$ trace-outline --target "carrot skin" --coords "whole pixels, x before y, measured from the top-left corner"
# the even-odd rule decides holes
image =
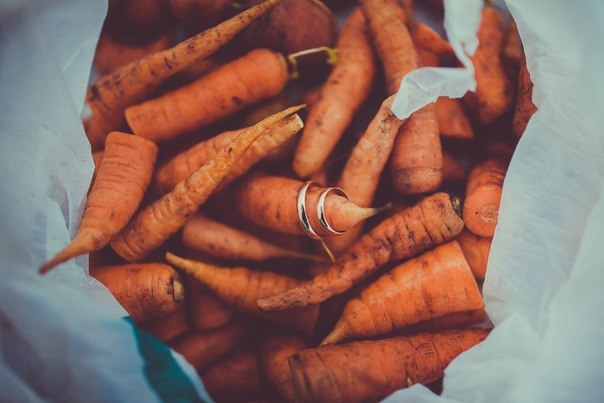
[[[487,319],[487,315],[484,309],[478,309],[462,312],[456,312],[439,317],[420,322],[414,325],[408,326],[399,330],[394,332],[397,335],[411,335],[419,333],[428,332],[432,333],[447,330],[461,329],[472,325],[476,325],[482,323]]]
[[[440,136],[443,137],[453,138],[463,140],[472,140],[475,135],[467,115],[463,107],[462,102],[458,99],[453,99],[446,97],[439,97],[434,105]]]
[[[208,330],[218,328],[225,325],[231,321],[235,313],[234,310],[214,295],[195,279],[190,277],[186,277],[186,289],[188,300],[189,315],[192,327],[196,330]]]
[[[246,351],[238,354],[218,363],[201,374],[204,386],[212,398],[218,401],[230,402],[239,401],[260,394],[262,383],[262,379],[258,359],[255,353],[250,351]]]
[[[466,171],[463,165],[454,157],[450,154],[445,152],[443,154],[443,182],[446,183],[457,182],[465,179],[466,175]]]
[[[508,61],[516,66],[520,66],[523,56],[524,58],[524,52],[522,44],[517,28],[515,21],[512,17],[510,17],[507,25],[502,53],[504,60]]]
[[[133,46],[121,43],[113,38],[111,34],[102,34],[96,49],[93,64],[98,71],[102,74],[107,74],[124,65],[141,58],[149,54],[161,51],[169,47],[172,37],[171,35],[165,35],[158,38],[147,44],[140,46]]]
[[[528,123],[528,122],[537,109],[532,101],[533,85],[526,64],[526,60],[522,57],[518,79],[518,95],[512,125],[512,130],[516,137],[520,138],[524,132]]]
[[[458,236],[457,240],[461,247],[473,273],[477,279],[484,280],[486,272],[491,245],[492,238],[481,237],[467,230],[465,230]]]
[[[177,311],[145,322],[140,325],[142,329],[156,338],[163,342],[166,342],[186,332],[190,328],[189,320],[186,309],[182,305]]]
[[[288,360],[291,356],[308,347],[308,343],[304,339],[291,335],[285,336],[277,336],[267,339],[263,344],[260,350],[259,356],[261,369],[269,382],[281,395],[287,402],[296,402],[296,397],[294,387]]]

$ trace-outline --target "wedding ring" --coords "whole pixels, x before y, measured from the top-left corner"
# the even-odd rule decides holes
[[[300,224],[303,230],[310,238],[320,240],[321,238],[313,229],[308,218],[306,204],[306,194],[309,187],[313,185],[318,185],[318,183],[312,181],[308,181],[303,184],[298,192],[297,199],[297,211]]]
[[[342,189],[338,187],[331,187],[324,190],[320,195],[316,205],[319,221],[323,228],[328,231],[329,234],[334,235],[341,235],[345,233],[345,231],[337,231],[328,223],[327,218],[325,214],[325,200],[329,192],[333,191],[342,196],[346,198],[350,201],[351,200],[347,193]]]

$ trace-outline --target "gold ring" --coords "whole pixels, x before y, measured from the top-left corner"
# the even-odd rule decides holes
[[[314,239],[320,240],[321,238],[313,229],[308,218],[306,204],[306,194],[308,189],[312,184],[317,185],[319,184],[313,181],[308,181],[303,184],[298,192],[297,199],[297,211],[300,224],[304,232],[310,237]]]
[[[341,235],[345,233],[345,231],[338,231],[333,228],[328,222],[325,213],[325,205],[324,207],[325,200],[329,192],[333,191],[348,199],[348,201],[352,201],[351,200],[347,193],[342,189],[338,187],[331,187],[324,190],[320,195],[316,205],[318,218],[320,223],[324,229],[328,231],[329,234],[334,235]]]

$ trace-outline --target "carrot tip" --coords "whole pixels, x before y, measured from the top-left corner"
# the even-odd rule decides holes
[[[178,303],[182,302],[185,296],[185,290],[183,284],[177,279],[175,279],[173,283],[174,295],[174,301]]]
[[[346,338],[346,332],[344,328],[344,327],[338,325],[337,323],[336,326],[325,338],[320,344],[321,345],[325,345],[336,344]]]

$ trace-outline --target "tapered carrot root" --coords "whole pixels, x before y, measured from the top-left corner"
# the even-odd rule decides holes
[[[255,174],[244,180],[237,189],[236,198],[238,209],[244,216],[260,226],[279,232],[290,234],[304,234],[299,222],[296,205],[297,194],[303,183],[298,180],[261,174]],[[338,231],[345,231],[353,227],[358,223],[378,213],[380,209],[362,208],[349,201],[344,197],[332,192],[327,195],[325,202],[325,214],[330,225]],[[320,225],[317,215],[316,206],[319,196],[323,188],[312,187],[308,191],[306,201],[310,223],[313,229],[321,236],[329,233]]]
[[[229,402],[238,401],[258,395],[262,386],[262,380],[258,358],[254,352],[248,351],[240,353],[225,360],[217,364],[200,375],[203,380],[204,386],[212,398],[218,401]]]
[[[155,174],[153,188],[156,193],[163,194],[171,190],[180,182],[186,179],[198,169],[213,158],[241,133],[244,129],[232,131],[228,131],[202,142],[179,154],[159,168]],[[259,138],[241,158],[237,166],[233,168],[230,174],[224,178],[219,188],[223,188],[239,177],[256,163],[290,139],[303,127],[303,123],[299,115],[295,114],[282,120],[267,128],[265,133]]]
[[[439,97],[434,106],[438,124],[439,132],[442,137],[447,137],[466,140],[470,140],[474,138],[474,132],[462,104],[459,99],[453,99],[446,97]]]
[[[518,138],[522,136],[530,119],[537,109],[532,100],[533,85],[526,64],[526,60],[522,57],[518,81],[518,95],[512,125],[512,131]]]
[[[241,343],[249,337],[249,326],[241,321],[237,321],[216,329],[204,331],[194,331],[183,335],[169,344],[176,351],[183,355],[191,365],[195,367],[198,371],[207,368],[226,355],[237,348]]]
[[[249,9],[218,25],[188,39],[169,49],[150,55],[121,67],[112,73],[101,77],[89,87],[87,94],[87,102],[93,112],[96,124],[91,128],[90,136],[94,138],[105,135],[109,131],[119,128],[125,124],[124,113],[125,108],[138,102],[149,96],[164,80],[181,72],[214,53],[254,20],[268,11],[282,0],[268,0]]]
[[[472,271],[475,277],[478,279],[484,280],[486,272],[491,245],[492,238],[487,238],[476,235],[465,229],[458,237],[457,239],[462,249]]]
[[[485,7],[482,12],[482,19],[477,33],[479,44],[475,54],[471,57],[475,70],[476,88],[475,92],[468,93],[465,98],[470,107],[474,110],[480,123],[487,124],[499,117],[509,110],[513,103],[511,86],[504,70],[501,58],[501,51],[503,43],[503,15],[493,7]]]
[[[98,267],[90,270],[90,274],[106,286],[135,322],[139,323],[174,312],[180,307],[184,297],[184,288],[176,271],[168,265],[156,263],[149,263],[145,264],[132,264]]]
[[[149,54],[158,52],[169,47],[172,38],[171,35],[165,35],[158,38],[147,44],[139,46],[135,46],[123,44],[116,40],[109,34],[105,34],[100,37],[99,42],[97,46],[93,63],[97,70],[102,74],[107,74],[126,64],[139,59]]]
[[[307,121],[307,125],[299,142],[294,156],[293,169],[299,177],[305,178],[311,175],[321,168],[351,122],[356,113],[368,95],[375,75],[375,59],[367,29],[365,19],[360,10],[356,10],[347,21],[343,29],[338,42],[338,61],[322,89],[318,100],[310,107]]]
[[[176,311],[167,315],[145,322],[140,325],[141,328],[163,342],[170,340],[186,332],[190,328],[189,320],[186,309],[182,306]]]
[[[217,121],[241,109],[262,99],[274,96],[281,92],[288,80],[288,68],[284,56],[267,49],[256,49],[238,59],[224,65],[190,84],[151,100],[127,108],[125,113],[128,124],[136,134],[156,142],[168,140]]]
[[[332,331],[321,344],[336,344],[349,339],[360,339],[389,333],[393,330],[452,313],[483,308],[484,304],[471,270],[458,243],[451,242],[427,252],[396,267],[363,290],[360,295],[347,303],[339,320]],[[403,300],[408,302],[401,304]]]
[[[343,293],[388,262],[411,257],[435,246],[453,239],[463,230],[463,222],[458,213],[459,200],[451,200],[446,193],[438,193],[424,199],[416,205],[392,216],[387,218],[365,235],[340,259],[339,264],[335,264],[323,273],[293,289],[258,300],[258,307],[265,311],[280,310],[320,303],[333,296]]]
[[[499,160],[495,159],[490,159],[474,167],[469,176],[466,191],[466,196],[463,208],[463,217],[466,227],[472,232],[477,235],[485,237],[493,237],[498,220],[499,207],[503,184],[507,168],[505,164]]]
[[[204,252],[222,258],[236,260],[261,261],[276,258],[289,258],[306,259],[314,261],[324,261],[320,257],[282,248],[252,235],[213,220],[202,215],[195,215],[185,225],[183,231],[183,244],[192,249]]]
[[[101,249],[105,246],[124,228],[136,211],[150,182],[157,153],[157,147],[151,142],[140,137],[118,132],[113,132],[107,136],[106,147],[100,165],[97,170],[95,180],[86,203],[78,231],[69,245],[49,261],[40,267],[39,273],[43,274],[60,264],[74,257]]]
[[[213,159],[194,172],[188,179],[178,184],[172,191],[139,212],[117,238],[112,241],[111,246],[120,256],[129,261],[140,260],[161,244],[183,226],[186,221],[207,199],[215,190],[223,179],[228,175],[244,153],[248,150],[251,145],[268,127],[300,110],[304,106],[296,106],[276,114],[243,131],[225,148]]]
[[[411,335],[419,333],[428,332],[432,333],[446,330],[461,329],[470,326],[480,324],[486,320],[487,316],[484,309],[478,309],[464,312],[456,312],[432,319],[420,322],[414,325],[408,326],[395,332],[396,335]]]
[[[400,337],[375,341],[363,341],[334,346],[326,346],[301,351],[289,359],[290,366],[298,399],[302,402],[328,401],[333,402],[355,402],[378,401],[398,389],[409,387],[417,383],[426,385],[441,378],[444,374],[444,370],[455,357],[487,338],[488,331],[480,329],[441,332],[434,334],[424,333],[407,337]]]
[[[286,290],[297,286],[301,282],[291,277],[265,271],[263,272],[250,270],[243,267],[239,267],[230,269],[184,259],[168,253],[166,259],[189,275],[201,282],[221,299],[243,312],[285,325],[308,334],[312,332],[319,313],[319,306],[314,306],[302,309],[280,313],[266,312],[261,312],[256,305],[257,299],[265,297],[274,293]]]
[[[262,345],[259,356],[262,371],[271,385],[276,389],[287,402],[296,402],[296,396],[288,360],[292,356],[309,345],[304,339],[291,335],[287,336],[277,336],[267,339]]]
[[[197,330],[206,330],[218,328],[230,322],[235,314],[233,309],[208,291],[205,287],[193,278],[189,278],[187,284],[187,291],[190,315],[192,327]]]

